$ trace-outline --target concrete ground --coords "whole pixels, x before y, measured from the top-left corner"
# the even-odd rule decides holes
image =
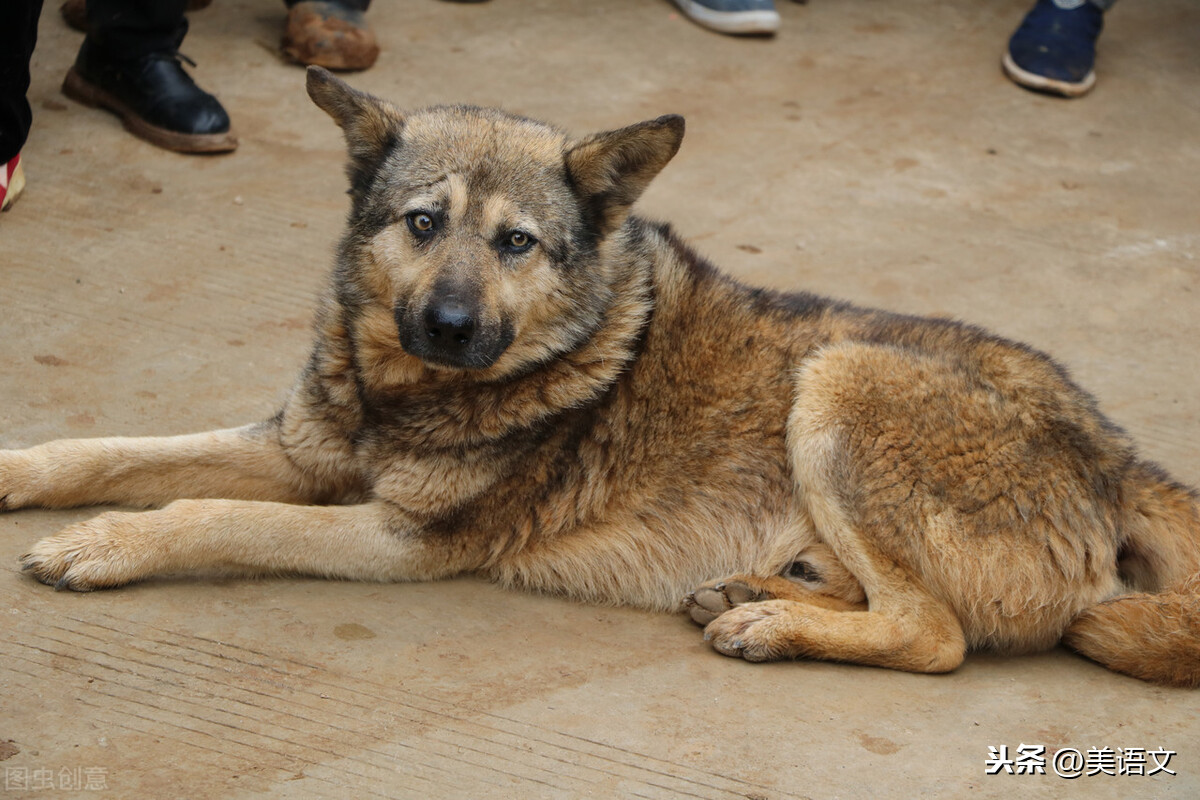
[[[36,539],[94,511],[12,513],[0,517],[0,751],[7,795],[67,796],[81,786],[114,797],[621,797],[776,798],[981,797],[1194,798],[1200,796],[1200,692],[1162,689],[1116,675],[1063,650],[1018,659],[973,654],[958,672],[936,678],[824,663],[749,664],[715,655],[685,618],[508,593],[472,579],[425,585],[367,585],[300,580],[167,580],[94,594],[57,593],[19,574],[16,558]],[[1188,0],[1123,3],[1110,13],[1100,52],[1098,89],[1088,98],[1066,102],[1018,90],[1000,74],[999,57],[1028,0],[879,0],[780,2],[784,28],[774,40],[735,40],[697,29],[664,0],[500,0],[480,5],[401,0],[370,11],[385,50],[376,67],[351,81],[407,107],[447,101],[498,105],[584,133],[677,111],[689,119],[685,146],[639,205],[643,214],[666,219],[723,267],[749,281],[806,289],[903,311],[966,318],[1055,353],[1155,459],[1184,481],[1200,482],[1200,9]],[[26,151],[29,189],[0,225],[0,446],[22,446],[57,437],[181,432],[230,426],[270,416],[306,355],[310,312],[346,212],[340,132],[305,97],[302,71],[277,57],[282,5],[266,0],[221,0],[195,16],[184,49],[232,114],[243,144],[235,155],[199,159],[162,152],[126,134],[113,116],[68,102],[57,89],[80,41],[47,2],[33,68],[34,131]],[[990,748],[1019,747],[1175,750],[1166,771],[1150,776],[985,775]]]

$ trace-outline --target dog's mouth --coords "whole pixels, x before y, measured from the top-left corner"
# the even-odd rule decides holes
[[[455,369],[480,370],[492,367],[509,347],[514,339],[513,327],[503,320],[490,324],[482,319],[478,310],[452,296],[431,302],[415,313],[399,303],[394,310],[400,344],[405,352],[433,366]]]

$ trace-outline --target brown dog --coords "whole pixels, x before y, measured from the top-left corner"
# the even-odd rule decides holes
[[[969,647],[1029,652],[1065,641],[1105,665],[1147,679],[1184,685],[1200,684],[1200,516],[1195,495],[1137,457],[1125,437],[1045,355],[963,325],[866,310],[812,296],[748,288],[720,274],[662,227],[628,215],[631,205],[680,146],[684,122],[673,116],[574,141],[549,126],[490,110],[447,106],[406,114],[313,68],[308,92],[342,126],[349,146],[352,211],[329,291],[318,308],[313,355],[281,412],[268,422],[241,429],[170,438],[62,441],[0,454],[0,496],[6,509],[112,503],[165,508],[141,513],[108,512],[38,542],[22,563],[40,581],[82,591],[188,570],[305,574],[364,580],[425,580],[465,573],[590,601],[674,610],[685,591],[716,575],[744,574],[702,587],[687,601],[719,651],[755,660],[806,656],[933,673],[955,669]]]

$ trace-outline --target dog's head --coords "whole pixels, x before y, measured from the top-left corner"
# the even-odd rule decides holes
[[[342,269],[347,269],[364,305],[386,304],[395,321],[395,339],[406,354],[438,368],[509,373],[552,358],[581,344],[601,323],[612,294],[612,276],[601,255],[605,239],[621,228],[631,205],[678,149],[685,128],[681,117],[669,116],[575,141],[547,125],[494,110],[469,107],[437,107],[409,113],[352,88],[323,69],[309,67],[308,93],[343,129],[350,153],[349,172],[353,204],[349,233],[344,243]]]

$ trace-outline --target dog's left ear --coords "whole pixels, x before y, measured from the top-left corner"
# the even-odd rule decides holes
[[[574,144],[566,152],[566,169],[588,206],[594,221],[602,234],[610,233],[622,224],[632,205],[679,149],[685,128],[683,116],[669,115],[621,129],[592,135]]]
[[[397,141],[404,126],[403,113],[391,103],[355,89],[321,67],[309,66],[307,70],[307,90],[314,103],[332,117],[343,130],[351,159],[349,171],[352,183],[357,187],[359,178],[373,173],[379,162]]]

